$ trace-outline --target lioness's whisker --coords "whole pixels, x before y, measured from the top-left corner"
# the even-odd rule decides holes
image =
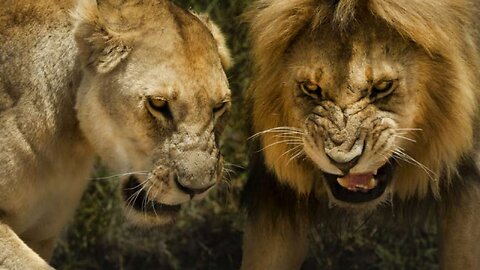
[[[114,178],[116,178],[126,176],[139,174],[141,175],[145,175],[149,173],[148,171],[138,171],[136,172],[131,172],[125,173],[114,175],[104,177],[100,177],[92,178],[92,180],[108,180]]]
[[[155,216],[157,217],[159,216],[156,211],[155,204],[152,200],[151,202],[152,206]],[[154,198],[156,198],[158,194],[159,190],[157,189],[155,193]]]
[[[224,178],[223,178],[220,183],[221,184],[225,184],[227,191],[230,191],[231,189],[232,184],[231,183],[230,181]]]
[[[143,185],[149,181],[148,177],[147,179],[140,183],[134,187],[127,188],[124,190],[134,190]]]
[[[143,186],[140,189],[130,196],[127,200],[127,205],[129,205],[133,207],[135,203],[138,198],[138,197],[145,188],[146,187],[145,184],[151,179],[147,178],[146,180],[139,184],[139,185]],[[138,185],[137,186],[138,188]]]
[[[127,200],[127,205],[129,205],[133,207],[133,205],[135,202],[140,193],[143,189],[145,187],[142,187],[142,188],[131,195]]]
[[[228,181],[232,178],[231,175],[231,174],[236,173],[232,170],[228,170],[230,169],[223,168],[223,172],[227,173],[226,174],[226,175],[224,174],[223,178]]]
[[[147,205],[149,201],[149,194],[153,186],[154,185],[150,185],[150,186],[147,191],[146,194],[143,199],[142,206],[142,210],[144,213],[146,217],[147,210],[146,212]],[[150,199],[151,203],[153,203],[152,199],[151,201]]]
[[[245,169],[246,168],[240,165],[226,162],[225,161],[224,166],[226,166],[233,167],[241,169]]]

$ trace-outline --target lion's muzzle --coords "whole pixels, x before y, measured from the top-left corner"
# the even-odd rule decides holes
[[[359,102],[343,109],[332,102],[325,102],[316,108],[306,123],[305,152],[324,173],[326,186],[329,190],[329,194],[336,200],[349,203],[360,203],[373,201],[383,195],[393,176],[394,162],[390,159],[393,143],[392,132],[395,126],[389,119],[378,114],[374,108],[365,103]]]

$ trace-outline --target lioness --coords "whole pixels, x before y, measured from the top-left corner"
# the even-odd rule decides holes
[[[55,240],[73,212],[88,182],[95,153],[116,173],[126,175],[121,181],[126,212],[137,224],[156,225],[170,222],[184,203],[204,196],[221,177],[223,166],[218,143],[230,106],[230,92],[224,69],[230,65],[230,57],[219,29],[205,17],[186,12],[168,1],[160,0],[79,0],[76,4],[68,0],[25,1],[5,0],[0,3],[0,269],[45,269],[52,252]]]
[[[253,130],[263,154],[254,161],[245,193],[249,215],[244,247],[243,269],[299,269],[307,250],[307,234],[310,221],[328,221],[329,217],[360,217],[366,213],[383,209],[392,217],[391,208],[397,210],[407,203],[420,210],[431,204],[437,212],[441,243],[441,264],[443,269],[480,269],[480,196],[478,108],[480,94],[479,17],[480,1],[476,0],[259,0],[249,14],[255,71],[254,79],[248,94],[252,109]]]

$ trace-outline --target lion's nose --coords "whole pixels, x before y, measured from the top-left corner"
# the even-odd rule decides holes
[[[204,193],[214,186],[216,184],[214,183],[209,183],[203,186],[189,186],[185,184],[180,181],[178,175],[175,175],[174,177],[174,181],[178,189],[192,197],[196,195],[199,195]]]
[[[339,162],[334,159],[328,155],[327,155],[333,165],[334,165],[338,168],[346,175],[349,173],[350,169],[352,169],[358,162],[361,157],[361,155],[359,155],[347,162]]]

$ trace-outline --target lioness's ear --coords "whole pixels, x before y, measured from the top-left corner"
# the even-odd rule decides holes
[[[211,20],[210,19],[207,14],[197,14],[194,12],[190,12],[196,16],[205,24],[212,34],[217,44],[219,53],[221,59],[222,65],[225,70],[227,70],[233,66],[233,62],[230,51],[226,43],[226,39],[225,37],[218,26]]]
[[[113,70],[120,62],[126,58],[131,50],[131,46],[129,46],[125,40],[123,40],[120,34],[110,29],[104,17],[106,14],[101,13],[96,0],[79,0],[76,9],[71,13],[74,20],[75,27],[74,34],[79,50],[79,55],[83,66],[99,73],[107,73]]]

